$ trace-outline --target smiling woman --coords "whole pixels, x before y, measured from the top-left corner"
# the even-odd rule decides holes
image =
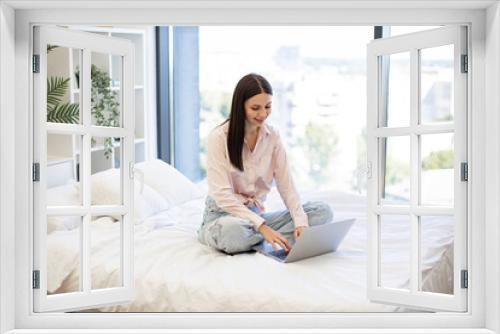
[[[270,243],[275,250],[279,246],[287,252],[291,249],[291,243],[300,236],[302,230],[310,225],[324,224],[331,221],[333,215],[328,205],[321,206],[321,210],[311,210],[308,204],[303,207],[289,171],[287,158],[277,130],[264,123],[271,112],[272,88],[268,81],[260,75],[252,73],[240,79],[233,93],[231,112],[228,119],[209,135],[207,165],[208,197],[204,217],[199,236],[200,241],[210,246],[228,253],[247,251],[264,240]],[[272,186],[274,180],[288,210],[281,212],[264,212],[264,201]],[[208,204],[212,201],[211,206],[220,207],[221,217],[207,217]],[[234,167],[238,170],[235,174]]]

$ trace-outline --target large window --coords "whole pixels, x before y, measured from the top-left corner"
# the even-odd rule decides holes
[[[159,93],[164,94],[162,82],[167,81],[169,88],[166,110],[173,116],[165,137],[173,138],[173,166],[195,180],[203,174],[207,133],[228,117],[234,85],[245,74],[256,72],[266,76],[274,88],[274,110],[268,121],[277,128],[284,140],[295,183],[304,202],[313,196],[334,208],[336,218],[355,218],[355,226],[340,248],[321,264],[329,280],[338,284],[343,280],[335,269],[335,261],[347,259],[352,266],[343,271],[355,273],[358,295],[350,298],[363,303],[366,297],[365,281],[366,269],[373,261],[380,264],[379,274],[382,288],[408,290],[418,271],[419,289],[431,293],[457,294],[461,263],[425,250],[433,246],[439,253],[451,256],[463,251],[464,214],[460,211],[453,217],[454,198],[463,198],[464,191],[452,194],[457,187],[453,181],[456,151],[465,151],[465,144],[459,141],[453,146],[454,138],[463,138],[465,103],[456,96],[465,96],[457,73],[459,56],[450,37],[456,26],[373,41],[374,27],[161,27],[171,39],[167,44],[168,71],[158,62]],[[35,232],[43,236],[36,248],[48,250],[45,263],[36,258],[35,275],[40,275],[40,295],[52,294],[87,293],[95,286],[106,288],[121,287],[132,270],[128,267],[122,270],[125,255],[116,256],[116,250],[132,252],[120,242],[126,239],[120,224],[131,220],[131,216],[102,205],[121,205],[130,180],[133,156],[124,157],[122,143],[133,140],[131,130],[117,132],[134,113],[131,107],[125,116],[125,97],[141,96],[142,85],[133,85],[133,63],[139,69],[143,64],[98,49],[99,43],[121,41],[105,31],[81,34],[90,42],[86,48],[71,44],[62,49],[40,36],[34,43],[42,43],[41,71],[35,84],[37,112],[44,116],[36,120],[35,135],[44,142],[44,127],[48,129],[47,147],[39,146],[36,158],[40,158],[41,183],[53,186],[67,183],[61,170],[44,164],[45,157],[64,157],[69,169],[70,189],[77,187],[76,203],[70,203],[71,209],[60,207],[65,203],[45,203],[43,194],[35,193],[35,204],[48,213],[47,228],[54,219],[60,226]],[[135,201],[134,230],[140,232],[145,225],[153,229],[145,242],[136,237],[135,280],[150,280],[146,292],[160,290],[154,283],[183,286],[187,292],[194,287],[186,277],[160,279],[142,266],[152,257],[154,240],[162,239],[162,258],[173,257],[170,251],[180,251],[178,245],[168,247],[161,233],[175,233],[183,220],[172,209],[193,199],[189,228],[178,231],[186,240],[182,272],[191,273],[197,261],[188,252],[199,248],[214,257],[218,252],[201,246],[194,237],[203,213],[203,193],[191,188],[192,182],[175,183],[184,179],[171,166],[148,161]],[[149,299],[141,309],[137,298],[128,307],[120,304],[116,311],[223,311],[257,310],[260,296],[254,295],[251,303],[242,303],[238,297],[230,298],[236,302],[211,309],[201,298],[174,305],[160,305]],[[59,239],[72,239],[78,264],[67,275],[73,273],[73,284],[52,283],[49,265],[60,248],[65,246]],[[265,310],[338,312],[340,306],[330,303],[347,294],[347,290],[324,293],[325,288],[317,285],[305,295],[312,300],[321,295],[327,302],[306,303],[297,300],[298,309],[272,305]],[[51,89],[62,73],[68,78],[74,115],[69,121],[55,105]],[[414,47],[412,43],[444,31],[443,40]],[[381,200],[369,207],[364,187],[371,184],[372,198],[375,187]],[[365,181],[366,157],[372,163],[377,185]],[[82,33],[64,29],[48,29],[64,40]],[[365,244],[377,234],[381,245],[376,252],[367,253]],[[423,267],[454,266],[451,273],[443,269],[433,278]],[[120,222],[103,234],[101,215]],[[36,310],[69,310],[70,303],[54,303]],[[178,270],[164,263],[155,266],[157,275]],[[76,222],[65,231],[67,223],[57,215],[75,215]],[[156,201],[153,195],[165,201],[147,213],[143,206]],[[103,187],[107,182],[116,195],[109,203]],[[93,265],[110,257],[114,258],[101,272]],[[90,231],[113,237],[100,244]],[[371,52],[379,44],[389,49],[379,52],[375,63]],[[410,312],[414,310],[389,308],[379,303],[379,310]],[[278,283],[285,277],[279,273],[267,273]],[[370,304],[346,309],[363,313]],[[235,282],[244,282],[249,274],[231,278]],[[328,38],[343,47],[326,47]],[[146,110],[135,122],[143,127],[145,116]],[[453,123],[455,117],[462,120],[454,132]],[[267,203],[278,199],[276,188]],[[48,187],[48,200],[53,198],[54,188]],[[376,213],[377,230],[370,230]],[[39,78],[48,78],[46,102],[44,81]],[[168,223],[174,224],[170,231],[161,230]],[[437,287],[423,282],[446,282]],[[112,278],[106,274],[114,271],[122,274]],[[411,44],[399,50],[401,40]],[[163,297],[175,301],[177,293]],[[62,135],[71,135],[64,146]],[[414,269],[415,259],[421,255],[419,265]],[[276,299],[283,298],[276,286]],[[206,291],[217,291],[202,283]],[[447,241],[440,244],[432,235]],[[217,300],[222,297],[216,293],[210,299]],[[126,81],[129,94],[121,87]],[[106,283],[90,282],[93,277]],[[411,306],[426,306],[424,301]],[[412,305],[398,300],[395,304]],[[412,227],[419,223],[419,233]],[[80,305],[99,306],[89,302]],[[91,50],[89,64],[86,55]],[[182,191],[188,192],[184,201]],[[52,173],[59,177],[45,177]],[[460,228],[453,229],[455,221]]]
[[[366,45],[373,37],[373,27],[340,27],[294,26],[282,27],[269,26],[213,27],[204,26],[199,28],[200,58],[200,96],[201,100],[200,123],[200,168],[205,175],[206,143],[208,132],[227,117],[230,111],[231,95],[238,80],[249,72],[256,72],[267,78],[273,87],[273,110],[268,121],[277,128],[284,139],[294,180],[299,190],[334,190],[364,193],[366,188],[364,169],[366,162],[365,128],[366,124]]]
[[[11,39],[2,39],[2,46],[14,40],[14,30],[16,35],[16,59],[27,59],[31,56],[29,44],[29,22],[80,22],[84,20],[104,24],[108,21],[116,22],[118,16],[123,23],[146,22],[153,24],[160,22],[215,23],[232,24],[236,22],[262,23],[277,22],[317,23],[328,22],[441,22],[445,23],[472,22],[474,32],[470,40],[475,49],[474,60],[478,62],[479,68],[483,68],[483,45],[486,39],[488,64],[498,65],[497,56],[490,46],[498,41],[495,29],[483,31],[484,11],[430,9],[418,11],[403,9],[378,10],[364,9],[305,10],[296,10],[266,9],[266,15],[249,16],[247,9],[193,10],[192,15],[189,10],[166,9],[134,10],[104,10],[95,8],[83,11],[79,9],[56,10],[52,11],[16,10],[16,30],[13,23],[8,26],[13,28],[7,31]],[[31,181],[26,175],[28,167],[30,143],[29,115],[31,111],[29,107],[30,89],[28,61],[16,62],[16,76],[9,75],[17,88],[16,97],[16,149],[16,218],[7,236],[16,237],[16,268],[13,261],[5,261],[14,252],[2,252],[2,262],[9,270],[2,272],[2,301],[14,302],[14,293],[10,293],[4,273],[15,273],[17,306],[15,328],[35,328],[45,326],[65,328],[80,327],[131,327],[152,326],[156,327],[209,326],[243,326],[249,319],[242,315],[192,315],[152,317],[148,316],[84,315],[66,314],[59,316],[32,315],[29,300],[31,289],[28,285],[31,269],[29,265],[30,227],[32,223],[29,204],[25,199],[29,192]],[[480,188],[485,184],[480,177],[473,185],[474,223],[471,243],[474,262],[479,271],[472,283],[475,290],[473,294],[475,310],[473,314],[463,315],[434,315],[430,316],[416,315],[383,316],[379,315],[360,316],[306,315],[288,315],[267,316],[251,315],[253,326],[286,328],[293,326],[308,327],[349,326],[363,327],[404,327],[409,326],[422,327],[484,327],[483,308],[486,312],[488,319],[496,321],[494,312],[495,305],[484,309],[482,263],[482,249],[484,217],[480,211],[485,207],[483,200],[484,193]],[[476,141],[473,148],[481,148],[476,144],[485,144],[482,132],[485,115],[494,117],[489,107],[482,113],[484,94],[481,89],[475,89],[471,100],[475,109],[473,127]],[[474,87],[481,87],[485,75],[495,84],[499,84],[492,74],[476,71],[474,75]],[[478,150],[474,156],[476,177],[483,173],[484,151]],[[487,289],[495,288],[496,269],[491,269],[492,279],[486,279]],[[494,264],[497,259],[493,254],[499,248],[495,248],[486,255],[486,264]],[[495,137],[496,126],[486,126],[486,134]],[[493,26],[497,26],[497,16],[487,18]],[[496,241],[497,233],[490,234],[486,241]],[[5,58],[2,58],[2,73],[6,74]],[[492,185],[488,185],[489,193],[497,194]],[[13,158],[14,154],[7,154],[3,150],[2,157]],[[497,99],[489,95],[487,106]],[[490,216],[495,218],[497,211],[488,203],[487,207],[496,212]],[[8,98],[12,103],[12,98],[3,94],[1,99]],[[492,230],[490,223],[485,235]],[[27,8],[38,4],[23,5]],[[7,175],[2,167],[2,176]],[[2,28],[2,34],[6,34],[6,30]],[[13,298],[8,299],[6,292]],[[489,171],[487,176],[494,176]],[[497,296],[494,289],[492,296]],[[2,10],[11,6],[5,5]],[[1,93],[5,92],[4,84]]]

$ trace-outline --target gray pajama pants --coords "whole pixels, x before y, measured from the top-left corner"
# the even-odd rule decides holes
[[[223,252],[230,254],[248,251],[255,245],[263,241],[263,236],[253,228],[253,224],[251,221],[233,216],[223,210],[217,206],[214,199],[207,195],[205,203],[205,209],[201,226],[198,230],[198,240],[202,243]],[[268,226],[279,232],[293,245],[293,236],[294,226],[291,215],[288,210],[282,210],[273,212],[266,212],[259,215],[265,219]],[[308,217],[309,226],[319,225],[329,222],[333,219],[333,212],[329,205],[320,201],[309,201],[302,205],[304,210]],[[254,212],[258,213],[256,208],[251,208]]]

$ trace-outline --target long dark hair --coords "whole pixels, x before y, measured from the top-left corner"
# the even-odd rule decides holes
[[[229,121],[229,126],[227,140],[227,146],[231,164],[242,171],[244,170],[242,158],[242,153],[245,131],[245,112],[244,105],[245,101],[254,96],[263,93],[272,95],[272,88],[268,81],[261,75],[254,73],[250,73],[240,79],[235,88],[232,99],[231,107],[231,111],[228,119],[224,121],[221,125]]]

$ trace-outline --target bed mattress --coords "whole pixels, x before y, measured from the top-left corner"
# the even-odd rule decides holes
[[[102,307],[91,311],[102,312],[399,312],[416,310],[370,302],[367,298],[366,270],[367,258],[366,197],[336,192],[315,192],[301,195],[302,202],[309,200],[322,200],[332,206],[336,220],[347,218],[357,218],[353,226],[337,251],[297,262],[284,264],[255,252],[229,256],[199,243],[195,234],[201,223],[205,197],[196,198],[146,219],[143,223],[135,226],[134,263],[135,284],[133,301],[126,304]],[[428,291],[451,292],[453,259],[453,227],[450,221],[438,220],[422,236],[427,244],[424,262],[423,283]],[[55,231],[48,236],[48,293],[59,293],[78,290],[78,230],[66,231]],[[119,285],[119,272],[118,239],[112,237],[120,226],[109,217],[102,217],[92,222],[91,236],[92,240],[91,264],[93,289]],[[395,287],[408,287],[408,278],[403,269],[407,261],[406,257],[394,252],[385,259],[385,280]],[[283,204],[277,192],[274,188],[265,203],[267,211],[283,209]],[[392,248],[404,247],[405,239],[392,238]],[[387,226],[396,236],[402,228],[395,223]]]

